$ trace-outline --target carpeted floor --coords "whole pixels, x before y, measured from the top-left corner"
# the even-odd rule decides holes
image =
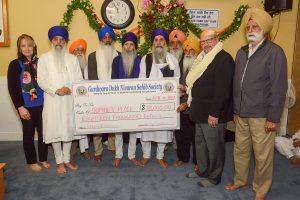
[[[22,148],[22,142],[0,142],[0,162],[6,162],[7,166],[4,173],[5,181],[5,200],[19,200],[23,199],[28,200],[61,200],[65,199],[78,200],[109,200],[111,199],[118,200],[182,200],[245,200],[255,198],[252,189],[236,191],[226,191],[224,188],[227,183],[232,181],[233,177],[233,142],[226,143],[226,160],[222,183],[215,187],[207,189],[200,188],[197,183],[200,179],[187,179],[184,174],[194,169],[192,163],[187,164],[179,168],[171,166],[164,170],[156,164],[154,159],[155,147],[152,145],[152,158],[150,163],[144,168],[133,166],[129,160],[124,156],[124,157],[119,168],[112,167],[111,162],[113,158],[112,154],[105,149],[104,153],[103,161],[100,163],[85,160],[79,155],[74,162],[80,166],[80,170],[75,172],[71,171],[64,175],[57,174],[54,160],[53,151],[49,150],[49,160],[52,165],[51,168],[40,173],[35,173],[31,172],[25,163],[24,154]],[[299,199],[300,193],[300,166],[294,166],[288,163],[287,159],[280,155],[276,151],[273,184],[268,199],[273,200],[281,200]],[[176,152],[170,147],[164,156],[170,165],[176,160]],[[141,158],[141,148],[138,144],[138,158]],[[128,152],[124,150],[124,155]]]

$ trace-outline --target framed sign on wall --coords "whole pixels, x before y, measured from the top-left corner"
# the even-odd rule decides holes
[[[9,40],[8,23],[8,13],[7,4],[7,0],[0,0],[0,47],[10,46],[9,45]]]

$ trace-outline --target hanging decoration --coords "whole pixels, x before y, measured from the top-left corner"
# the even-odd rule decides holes
[[[138,36],[140,42],[140,38],[144,36],[144,40],[143,44],[139,45],[138,54],[142,56],[148,53],[151,48],[151,34],[154,29],[158,27],[166,29],[169,32],[176,29],[180,30],[187,34],[192,33],[199,38],[201,32],[202,32],[201,28],[194,24],[190,23],[189,18],[187,11],[184,6],[186,0],[143,0],[143,4],[142,7],[144,11],[140,16],[140,20],[137,27],[130,30]],[[83,11],[87,17],[88,22],[90,26],[93,30],[97,32],[101,27],[105,25],[100,19],[94,11],[93,6],[89,0],[72,0],[70,4],[67,5],[67,11],[63,14],[63,19],[60,23],[60,25],[65,27],[70,31],[70,23],[72,22],[73,12],[78,9]],[[238,30],[242,22],[242,18],[245,13],[249,7],[248,5],[241,5],[235,12],[233,22],[227,27],[219,31],[218,32],[220,40],[224,40],[231,36],[234,32]],[[116,35],[117,41],[121,42],[122,35],[126,33],[126,30],[122,30],[121,32],[116,31]]]

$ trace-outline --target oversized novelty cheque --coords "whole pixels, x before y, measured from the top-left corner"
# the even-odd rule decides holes
[[[179,82],[178,78],[166,78],[162,79],[119,79],[107,81],[86,81],[78,82],[73,84],[72,92],[74,101],[74,114],[75,130],[76,134],[104,133],[125,132],[131,132],[157,130],[172,130],[179,129],[179,115],[176,110],[179,104]]]

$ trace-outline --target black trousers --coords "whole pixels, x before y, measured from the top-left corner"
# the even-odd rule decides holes
[[[177,145],[177,152],[178,160],[181,161],[185,162],[189,162],[190,158],[190,148],[192,144],[193,156],[193,163],[195,164],[197,163],[196,159],[195,140],[195,126],[194,122],[190,121],[189,114],[186,114],[180,113],[180,130],[176,130],[175,133],[175,137]]]
[[[38,107],[27,108],[30,114],[31,118],[30,120],[26,120],[22,119],[21,120],[23,127],[23,147],[27,163],[28,164],[32,164],[37,163],[37,159],[35,147],[34,142],[35,129],[37,129],[38,137],[38,151],[39,161],[42,162],[47,161],[48,149],[48,145],[43,142],[43,133],[42,120],[42,116],[43,106],[36,106]]]

